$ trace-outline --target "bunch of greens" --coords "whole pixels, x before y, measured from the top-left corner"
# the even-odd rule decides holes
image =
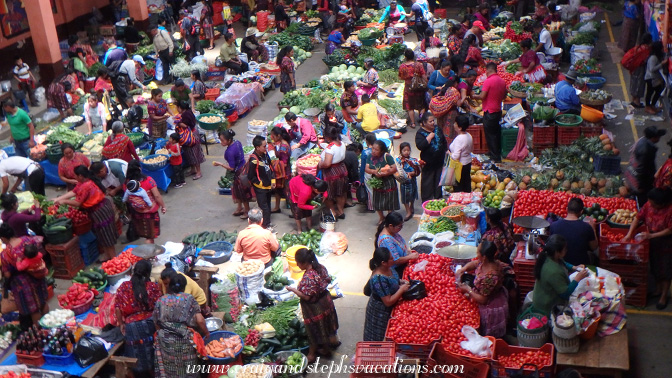
[[[570,51],[572,45],[589,45],[594,46],[596,41],[595,35],[593,33],[587,32],[585,33],[579,33],[567,41],[567,45],[570,46],[569,49]]]
[[[307,10],[305,13],[305,15],[309,18],[319,18],[320,15],[318,11],[314,10]]]
[[[382,31],[376,28],[365,28],[359,32],[358,37],[361,40],[379,39],[382,35]]]
[[[57,144],[68,143],[76,148],[80,143],[84,137],[84,135],[76,131],[72,130],[67,126],[63,125],[60,125],[52,129],[52,130],[48,135],[46,141],[50,144]]]
[[[295,46],[300,48],[306,51],[311,51],[313,47],[310,37],[296,34],[292,34],[285,30],[283,32],[273,35],[269,38],[269,42],[276,42],[281,48],[288,45]]]
[[[396,116],[398,118],[402,118],[406,116],[406,111],[403,109],[402,102],[395,100],[384,98],[378,100],[378,104],[386,110],[389,115]]]
[[[506,70],[508,72],[512,74],[516,74],[516,73],[520,68],[521,67],[519,63],[515,63],[507,65]]]
[[[343,64],[345,64],[345,53],[341,50],[343,49],[336,49],[333,53],[322,58],[323,62],[328,66],[331,67]]]
[[[315,79],[311,80],[305,84],[304,83],[304,88],[314,88],[319,87],[320,83],[319,80]]]
[[[490,43],[486,43],[486,47],[496,56],[504,60],[512,60],[517,58],[522,55],[522,50],[519,44],[510,41],[508,39],[500,44]]]
[[[397,82],[401,82],[401,79],[399,79],[398,71],[394,69],[387,69],[378,72],[379,78],[379,82],[382,83],[389,84]]]
[[[317,88],[311,90],[309,95],[305,97],[306,101],[305,102],[307,108],[313,108],[324,109],[326,105],[334,99],[338,98],[338,93],[332,90],[324,90]]]
[[[97,73],[99,69],[105,67],[103,63],[99,62],[95,62],[91,67],[89,67],[88,71],[90,74],[91,75],[96,75],[97,77]]]
[[[201,100],[196,103],[195,110],[196,110],[201,114],[210,113],[212,112],[214,108],[215,102],[211,100]]]
[[[375,176],[370,178],[369,181],[369,186],[373,189],[382,189],[384,185],[384,184],[381,178]]]
[[[135,54],[139,55],[144,57],[151,54],[155,52],[154,48],[152,44],[148,45],[139,45],[136,49]]]

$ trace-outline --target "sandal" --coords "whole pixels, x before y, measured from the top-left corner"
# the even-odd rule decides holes
[[[239,216],[244,214],[245,213],[241,210],[242,211],[238,211],[231,214],[234,216]]]
[[[245,219],[249,219],[248,218],[247,214],[242,214],[241,216],[240,214],[240,219],[247,220]]]
[[[664,302],[661,303],[660,301],[656,304],[656,308],[659,310],[663,310],[664,309],[668,306],[669,298],[670,297],[666,297],[664,301]]]
[[[195,176],[191,179],[194,180],[198,180],[203,177],[201,176],[203,175],[197,175],[199,176]]]
[[[281,210],[279,209],[275,210],[273,210],[272,209],[271,214],[273,214],[281,213]]]
[[[412,212],[411,214],[404,218],[404,222],[407,222],[413,218],[414,214]]]
[[[416,127],[416,124],[412,124],[409,126],[413,129],[417,128]]]

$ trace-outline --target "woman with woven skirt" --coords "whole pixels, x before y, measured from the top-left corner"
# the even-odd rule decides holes
[[[231,215],[238,216],[242,219],[247,219],[249,210],[249,203],[252,198],[252,193],[251,189],[243,187],[240,180],[241,173],[246,162],[242,145],[240,141],[234,140],[235,132],[231,129],[220,131],[219,135],[221,145],[227,148],[224,154],[225,163],[219,162],[213,162],[213,165],[221,167],[227,170],[227,175],[233,175],[233,181],[231,186],[232,198],[233,202],[237,205],[236,211]]]
[[[157,331],[154,341],[155,357],[155,378],[198,378],[201,374],[193,372],[193,367],[199,362],[199,356],[206,356],[204,340],[210,336],[198,304],[192,295],[183,293],[187,284],[185,276],[176,275],[171,281],[168,287],[168,293],[160,298],[156,303],[153,314],[153,318]],[[187,369],[192,366],[190,375]]]
[[[286,289],[296,294],[300,299],[300,304],[309,341],[308,363],[316,361],[317,354],[328,355],[341,344],[338,339],[337,332],[339,327],[337,314],[330,294],[327,288],[331,282],[331,278],[326,268],[319,263],[314,253],[306,248],[302,248],[297,251],[295,256],[298,267],[305,271],[301,280],[296,288],[287,285]]]
[[[142,173],[141,167],[139,161],[134,161],[129,164],[127,172],[127,180],[136,180],[147,193],[152,205],[148,206],[146,202],[137,196],[129,196],[129,201],[131,210],[130,212],[133,226],[138,236],[146,238],[146,243],[153,244],[156,237],[160,236],[160,222],[159,209],[163,215],[167,212],[163,199],[153,178],[146,176]]]
[[[153,340],[155,332],[155,327],[152,316],[156,302],[162,295],[159,285],[150,280],[152,265],[148,260],[141,260],[135,264],[130,281],[123,282],[117,290],[114,304],[117,321],[125,340],[124,351],[124,356],[137,359],[137,363],[133,369],[134,376],[138,377],[147,374],[152,374],[154,370],[154,353]]]
[[[201,164],[205,162],[205,157],[201,148],[200,136],[196,127],[197,122],[188,102],[179,102],[177,106],[180,113],[176,120],[177,121],[176,130],[180,136],[180,143],[183,150],[183,157],[187,166],[191,166],[191,172],[187,175],[194,175],[193,180],[197,180],[202,177],[201,170]],[[191,132],[191,138],[183,138],[182,135],[187,135]]]
[[[280,213],[280,202],[282,198],[289,198],[288,193],[288,184],[292,174],[290,161],[291,149],[290,143],[291,141],[291,137],[285,128],[275,126],[270,133],[270,137],[273,142],[273,148],[276,158],[271,161],[275,173],[276,183],[276,188],[274,189],[275,201],[275,206],[271,211],[271,213]]]
[[[127,162],[134,160],[139,160],[138,156],[133,143],[128,136],[124,134],[124,124],[120,121],[114,121],[111,127],[113,133],[107,138],[101,155],[106,159],[121,159]]]
[[[54,202],[57,206],[63,204],[79,208],[83,211],[87,213],[92,223],[92,229],[97,239],[99,252],[103,255],[105,260],[114,258],[116,255],[114,247],[119,235],[115,222],[115,210],[112,201],[105,196],[106,190],[97,177],[86,167],[82,166],[78,166],[74,170],[78,183],[74,189],[55,199]]]
[[[422,64],[416,61],[414,51],[407,48],[404,54],[406,61],[399,67],[399,78],[405,81],[403,96],[403,107],[408,113],[409,118],[411,122],[410,127],[415,129],[416,125],[415,110],[419,111],[420,117],[427,108],[427,104],[425,98],[426,90],[412,90],[411,87],[413,77],[424,77],[426,80],[426,73]]]
[[[373,176],[369,181],[369,184],[372,189],[372,204],[373,210],[377,212],[379,217],[379,224],[385,220],[383,211],[392,212],[400,209],[397,184],[393,174],[397,171],[396,164],[393,157],[388,154],[387,146],[380,140],[376,140],[373,144],[371,154],[366,163],[365,172]],[[371,184],[375,181],[376,185]]]
[[[383,341],[384,339],[389,319],[394,306],[401,298],[404,292],[408,291],[409,285],[408,281],[400,280],[397,271],[391,268],[395,265],[391,252],[386,248],[376,248],[372,257],[369,262],[369,266],[372,271],[372,274],[364,290],[365,295],[369,296],[366,311],[364,329],[363,341]]]
[[[325,141],[329,145],[321,152],[321,160],[318,164],[317,168],[321,170],[324,179],[328,185],[328,194],[327,205],[337,219],[345,219],[344,211],[348,186],[348,173],[344,163],[346,149],[344,144],[340,139],[340,131],[333,127],[325,130],[324,137]]]
[[[169,110],[167,102],[162,98],[163,92],[161,89],[157,88],[151,90],[151,98],[147,105],[148,119],[148,128],[152,136],[156,138],[166,138],[167,128],[167,119],[172,116]]]

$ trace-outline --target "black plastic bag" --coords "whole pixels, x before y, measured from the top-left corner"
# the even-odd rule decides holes
[[[107,357],[108,353],[102,341],[97,338],[90,335],[85,335],[77,343],[73,351],[75,360],[80,367],[85,367],[95,363]]]
[[[475,275],[468,273],[463,273],[460,278],[460,283],[464,283],[471,287],[475,286],[474,285]]]
[[[367,189],[364,184],[361,184],[357,187],[356,192],[356,197],[358,202],[364,204],[368,203],[368,193]]]
[[[404,294],[403,292],[402,298],[406,300],[422,299],[427,296],[426,289],[424,282],[416,280],[410,280],[409,282],[410,286],[408,290]]]

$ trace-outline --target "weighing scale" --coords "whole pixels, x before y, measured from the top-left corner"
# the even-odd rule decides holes
[[[138,257],[145,259],[152,259],[157,256],[165,252],[165,247],[153,244],[144,244],[133,248],[132,254]]]
[[[403,30],[406,26],[406,24],[400,23],[399,23],[393,27],[389,27],[386,29],[386,33],[388,38],[388,43],[391,45],[397,43],[404,43],[404,34]],[[404,25],[400,27],[399,26],[399,25]]]
[[[513,219],[513,224],[514,224],[525,229],[525,234],[523,234],[523,238],[526,242],[525,247],[525,259],[535,259],[536,252],[541,245],[537,242],[537,237],[542,234],[544,229],[550,226],[550,223],[544,219],[534,216],[521,216]]]

